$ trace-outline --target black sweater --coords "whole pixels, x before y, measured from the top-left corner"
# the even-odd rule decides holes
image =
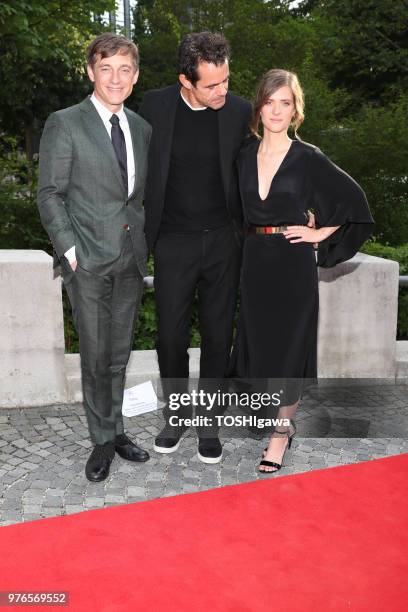
[[[195,231],[219,227],[228,223],[229,219],[221,174],[220,163],[218,124],[216,112],[209,108],[202,110],[192,110],[180,96],[176,113],[169,169],[161,227],[161,231]]]

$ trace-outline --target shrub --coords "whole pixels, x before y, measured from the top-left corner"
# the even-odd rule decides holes
[[[49,239],[41,224],[36,205],[36,197],[38,166],[37,161],[28,162],[26,156],[18,152],[15,139],[2,137],[0,141],[0,209],[1,213],[0,234],[0,249],[35,249],[44,250],[51,254],[52,248]]]

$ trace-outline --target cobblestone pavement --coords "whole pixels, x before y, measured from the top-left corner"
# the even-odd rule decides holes
[[[89,483],[84,476],[84,467],[91,448],[82,405],[57,406],[0,411],[0,525],[4,525],[79,512],[92,509],[197,491],[264,478],[274,479],[285,475],[368,460],[408,452],[408,413],[407,406],[408,386],[402,385],[389,388],[378,387],[364,393],[364,401],[356,400],[355,392],[329,392],[324,396],[303,402],[297,418],[298,432],[291,449],[285,456],[284,467],[275,476],[260,476],[256,469],[262,449],[268,439],[267,432],[260,441],[249,437],[233,438],[228,430],[223,431],[223,461],[215,465],[204,465],[197,457],[197,442],[194,430],[190,430],[183,439],[178,452],[168,455],[160,455],[151,450],[151,460],[143,464],[132,464],[115,456],[109,478],[101,483]],[[155,436],[162,426],[162,416],[156,411],[125,420],[125,429],[128,435],[150,451]]]

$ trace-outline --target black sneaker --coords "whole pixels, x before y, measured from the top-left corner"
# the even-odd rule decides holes
[[[166,424],[163,429],[155,439],[153,450],[159,453],[168,454],[177,451],[180,445],[180,439],[183,434],[187,429],[187,427],[177,427]]]
[[[198,458],[203,462],[209,464],[215,464],[221,461],[222,455],[222,448],[219,438],[198,438]]]

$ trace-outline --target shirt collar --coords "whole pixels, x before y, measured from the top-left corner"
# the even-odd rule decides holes
[[[113,113],[100,102],[96,97],[94,93],[93,93],[90,98],[91,101],[104,122],[105,123],[109,123]],[[118,117],[120,121],[124,121],[127,122],[126,113],[125,115],[123,103],[121,109],[115,113]]]
[[[181,91],[180,90],[180,94],[182,99],[185,103],[191,110],[196,111],[206,110],[209,107],[193,107],[186,99],[183,95]]]

